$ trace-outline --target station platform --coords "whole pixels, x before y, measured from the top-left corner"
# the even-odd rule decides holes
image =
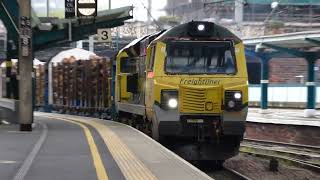
[[[269,109],[263,113],[260,112],[260,109],[256,108],[249,108],[249,111],[247,119],[246,124],[245,138],[250,139],[264,140],[271,141],[287,143],[297,144],[320,147],[320,111],[317,111],[316,117],[304,117],[304,110],[298,109]]]
[[[18,125],[0,125],[0,180],[12,180],[55,180],[68,179],[87,180],[130,179],[134,180],[173,179],[211,179],[210,177],[144,134],[129,126],[115,122],[85,117],[48,113],[41,113],[35,112],[35,126],[33,132],[22,132],[18,131]]]
[[[315,117],[304,117],[304,110],[300,109],[269,109],[264,112],[265,113],[260,113],[261,109],[257,108],[249,108],[248,116],[247,118],[247,122],[266,123],[277,124],[292,125],[311,126],[320,127],[320,111],[317,111],[317,113]]]

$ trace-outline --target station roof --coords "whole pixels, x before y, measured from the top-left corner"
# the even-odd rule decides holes
[[[280,0],[282,1],[278,1],[280,5],[320,5],[320,1],[318,0]],[[275,0],[246,0],[244,1],[250,4],[269,4],[269,5],[273,2],[275,2]]]
[[[320,1],[318,0],[278,0],[277,3],[278,1],[280,5],[320,5]],[[269,5],[277,0],[241,0],[249,4],[260,4]],[[232,2],[235,0],[208,0],[205,2],[209,3],[211,2],[215,3],[228,2]]]
[[[254,46],[260,44],[268,44],[286,48],[290,48],[301,49],[301,48],[308,49],[312,48],[319,47],[320,43],[320,30],[316,31],[307,31],[303,32],[291,33],[275,35],[265,36],[253,38],[247,38],[243,39],[244,44],[247,46]]]

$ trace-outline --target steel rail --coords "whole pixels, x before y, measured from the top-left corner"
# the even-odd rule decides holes
[[[267,140],[263,140],[248,138],[244,138],[244,142],[262,143],[268,144],[272,144],[282,146],[287,146],[299,149],[302,148],[309,149],[307,150],[312,150],[312,151],[320,153],[320,146],[316,146],[301,144],[290,143],[274,141]]]
[[[315,146],[304,145],[296,144],[284,143],[280,142],[268,141],[249,139],[245,139],[243,144],[242,142],[240,148],[240,152],[248,154],[252,154],[259,157],[266,159],[271,159],[273,158],[285,164],[299,167],[310,170],[316,172],[320,173],[320,154],[319,147]]]
[[[236,176],[237,176],[242,180],[250,180],[252,179],[248,177],[230,168],[225,166],[223,166],[224,170],[225,170],[235,175]]]

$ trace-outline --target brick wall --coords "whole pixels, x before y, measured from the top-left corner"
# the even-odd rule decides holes
[[[270,69],[269,79],[270,83],[300,83],[301,79],[302,78],[294,77],[297,76],[303,75],[304,82],[308,81],[307,80],[307,63],[304,59],[296,58],[289,58],[291,59],[283,58],[278,58],[276,59],[272,59],[269,64],[269,71]],[[316,72],[316,82],[320,82],[320,70],[319,70],[317,71]],[[320,68],[320,60],[318,60],[316,64],[316,66]]]
[[[275,124],[260,123],[246,122],[246,127],[245,138],[264,140],[274,141],[281,142],[298,144],[302,144],[314,146],[319,146],[320,144],[320,132],[318,127],[306,126],[285,125]]]

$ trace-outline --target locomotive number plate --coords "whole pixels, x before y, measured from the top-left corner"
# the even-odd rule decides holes
[[[205,121],[202,119],[187,119],[187,123],[202,123]]]

